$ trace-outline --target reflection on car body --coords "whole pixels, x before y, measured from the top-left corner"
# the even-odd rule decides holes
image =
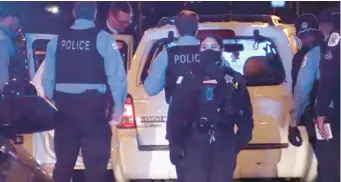
[[[17,145],[17,146],[8,140],[5,140],[2,144],[0,150],[0,181],[3,182],[51,182],[53,181],[49,175],[39,166],[33,157],[28,154],[21,146]]]

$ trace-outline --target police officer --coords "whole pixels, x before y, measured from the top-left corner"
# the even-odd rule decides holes
[[[162,50],[156,59],[152,66],[152,69],[149,75],[146,79],[144,83],[144,87],[148,95],[153,96],[157,95],[165,88],[165,98],[167,103],[169,103],[171,99],[172,92],[175,87],[176,80],[180,74],[192,71],[191,70],[191,65],[199,63],[199,47],[194,45],[198,45],[199,42],[196,38],[197,33],[198,29],[198,17],[196,13],[188,10],[180,11],[175,20],[175,25],[179,34],[179,38],[175,45],[170,46],[166,49]],[[177,177],[180,182],[182,179],[182,175],[178,169],[177,171]],[[171,152],[173,149],[171,145],[170,150]],[[168,139],[168,132],[166,137]]]
[[[318,162],[320,167],[320,178],[319,182],[340,182],[340,102],[340,15],[338,10],[331,13],[327,13],[331,10],[327,10],[322,14],[321,21],[321,26],[324,34],[329,35],[326,47],[322,57],[320,68],[320,81],[318,87],[319,87],[316,105],[317,118],[316,123],[318,130],[317,145],[317,150],[316,150]]]
[[[19,21],[16,15],[15,14],[15,8],[7,3],[3,2],[0,5],[0,91],[1,91],[10,78],[9,67],[10,63],[10,59],[14,56],[16,52],[16,48],[13,42],[13,38],[15,37],[16,33],[19,28]]]
[[[176,80],[181,73],[185,72],[189,72],[191,65],[199,63],[198,53],[199,49],[190,45],[198,45],[198,39],[197,41],[196,36],[198,29],[198,18],[197,14],[191,11],[184,10],[180,12],[177,16],[175,20],[175,24],[179,34],[179,39],[175,45],[161,51],[152,66],[152,69],[149,75],[144,82],[144,86],[146,91],[148,95],[153,96],[159,94],[165,88],[166,99],[167,103],[169,103]]]
[[[108,17],[106,21],[106,25],[103,29],[109,32],[107,33],[114,34],[118,34],[123,31],[131,24],[133,15],[132,8],[129,2],[127,1],[114,1],[110,3],[110,9],[109,7]]]
[[[305,125],[308,132],[309,137],[309,141],[314,149],[314,134],[315,132],[313,123],[314,113],[314,109],[313,107],[315,102],[317,87],[317,82],[319,78],[320,47],[320,40],[321,42],[319,27],[317,18],[312,14],[304,14],[299,16],[296,23],[297,36],[299,37],[302,42],[303,46],[307,53],[300,57],[293,57],[299,60],[294,60],[292,69],[293,91],[294,101],[293,105],[293,109],[291,112],[291,120],[289,128],[289,139],[290,143],[296,146],[300,146],[302,143],[301,135],[297,127],[297,125],[301,124]]]
[[[167,134],[170,145],[170,155],[171,161],[182,175],[177,181],[181,182],[232,182],[236,163],[237,154],[252,138],[253,121],[252,116],[252,107],[246,86],[245,81],[241,75],[230,68],[223,66],[220,56],[220,52],[210,49],[200,52],[200,60],[201,64],[195,65],[192,72],[180,74],[176,82],[176,86],[173,92],[167,119]],[[235,123],[238,127],[237,135],[234,132],[234,127]]]
[[[97,2],[75,2],[73,12],[76,19],[72,27],[59,34],[48,43],[44,71],[42,77],[42,84],[46,97],[54,100],[58,110],[54,139],[55,152],[57,161],[56,162],[53,177],[56,182],[66,182],[70,181],[77,157],[81,149],[82,154],[85,167],[85,173],[86,181],[95,181],[102,182],[106,181],[106,172],[111,149],[111,130],[106,113],[108,102],[107,91],[111,90],[114,102],[114,112],[112,116],[111,124],[116,125],[121,121],[121,117],[127,92],[127,81],[122,59],[118,50],[115,39],[106,32],[96,28],[94,22],[97,12]]]

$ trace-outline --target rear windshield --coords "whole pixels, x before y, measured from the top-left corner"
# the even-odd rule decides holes
[[[260,41],[256,41],[254,36],[236,36],[232,30],[211,30],[209,32],[205,30],[203,31],[199,31],[199,37],[201,38],[206,36],[206,34],[214,34],[222,38],[223,40],[224,47],[236,47],[239,49],[226,49],[223,53],[223,57],[233,69],[244,75],[248,86],[257,86],[280,85],[285,79],[285,72],[277,48],[270,38],[265,37]],[[140,84],[142,84],[147,76],[152,64],[155,60],[157,56],[165,46],[170,42],[166,37],[155,41],[149,53],[141,74],[140,80]],[[173,41],[177,41],[176,37]]]
[[[275,46],[270,39],[260,42],[255,41],[252,37],[236,37],[232,39],[224,39],[224,45],[235,44],[243,44],[243,50],[235,51],[223,51],[223,57],[234,70],[239,72],[244,75],[246,79],[249,86],[255,86],[276,85],[280,84],[284,81],[285,77],[284,69],[277,50]]]

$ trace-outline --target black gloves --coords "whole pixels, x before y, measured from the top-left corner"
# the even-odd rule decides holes
[[[297,147],[301,146],[302,144],[302,138],[300,132],[297,127],[295,127],[289,126],[288,137],[289,142],[293,145]]]
[[[178,144],[170,144],[169,146],[170,156],[170,160],[173,165],[177,165],[183,160],[185,156],[185,152],[183,146]]]

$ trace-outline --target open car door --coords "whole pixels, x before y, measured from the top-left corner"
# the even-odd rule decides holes
[[[56,35],[48,34],[30,34],[26,34],[27,53],[27,57],[29,64],[29,70],[31,79],[33,84],[36,88],[39,96],[44,97],[44,91],[42,87],[41,81],[41,77],[44,70],[44,61],[46,52],[46,48],[49,41]],[[31,135],[24,136],[26,140],[31,138],[32,142],[25,145],[28,151],[32,151],[32,154],[36,159],[49,174],[52,174],[53,170],[56,160],[55,155],[53,138],[54,136],[54,131],[50,131],[46,132],[38,133]],[[125,65],[126,71],[130,68],[130,65],[133,52],[133,40],[132,36],[128,35],[113,35],[116,40]],[[75,166],[75,169],[84,169],[81,151],[80,153]],[[107,168],[112,169],[110,161]]]

